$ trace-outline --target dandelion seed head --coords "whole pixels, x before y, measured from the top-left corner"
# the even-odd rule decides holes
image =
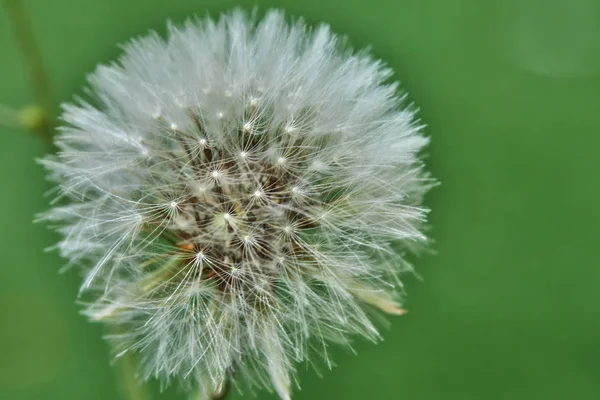
[[[230,381],[274,388],[282,399],[289,399],[297,362],[312,360],[315,355],[330,365],[326,342],[347,343],[355,335],[377,340],[379,334],[368,316],[371,307],[396,316],[404,313],[399,301],[399,273],[412,270],[404,255],[427,242],[423,230],[427,210],[422,205],[422,197],[433,184],[418,156],[427,142],[411,107],[405,108],[387,67],[364,52],[354,52],[325,25],[310,30],[302,20],[289,24],[280,11],[269,11],[262,21],[237,9],[217,20],[201,19],[170,27],[166,39],[154,33],[128,43],[118,63],[100,67],[88,78],[97,103],[66,104],[63,116],[66,123],[55,140],[60,152],[42,161],[66,200],[43,215],[63,236],[58,248],[63,256],[86,273],[81,292],[88,298],[87,316],[119,328],[120,335],[113,339],[117,352],[129,351],[140,355],[140,375],[146,379],[157,377],[165,383],[176,380],[207,395],[217,391]]]

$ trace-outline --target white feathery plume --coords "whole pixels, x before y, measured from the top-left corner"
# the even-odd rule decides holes
[[[41,161],[60,188],[60,201],[42,217],[56,226],[64,239],[57,245],[62,255],[85,272],[81,289],[89,318],[117,327],[120,334],[112,337],[118,351],[139,353],[141,374],[145,379],[156,377],[167,383],[174,378],[208,397],[233,381],[274,388],[282,399],[289,399],[294,380],[294,365],[315,355],[329,363],[326,342],[348,343],[355,334],[375,340],[380,336],[367,315],[373,307],[390,314],[402,315],[398,274],[411,268],[403,255],[427,241],[423,232],[426,210],[421,204],[424,193],[433,185],[417,155],[427,142],[411,108],[405,108],[396,83],[389,82],[392,71],[364,52],[354,52],[325,25],[310,30],[301,19],[288,25],[281,11],[269,11],[262,21],[237,9],[215,21],[208,18],[169,27],[166,40],[154,33],[130,42],[117,63],[100,67],[89,77],[91,100],[64,106],[64,125],[55,141],[60,152]]]

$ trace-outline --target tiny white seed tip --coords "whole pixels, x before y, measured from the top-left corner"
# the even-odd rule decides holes
[[[286,125],[284,129],[285,132],[289,134],[290,133],[294,133],[296,129],[295,127],[290,125]]]

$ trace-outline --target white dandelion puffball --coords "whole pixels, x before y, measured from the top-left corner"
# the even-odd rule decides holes
[[[348,344],[355,335],[377,340],[378,334],[369,317],[376,308],[390,314],[401,314],[399,273],[411,269],[404,255],[425,242],[423,195],[433,185],[418,156],[427,141],[411,109],[405,109],[396,83],[387,81],[393,72],[364,52],[354,52],[325,25],[309,30],[301,20],[289,24],[280,11],[269,11],[262,21],[237,9],[215,21],[207,18],[169,27],[166,40],[153,33],[128,43],[118,63],[99,67],[89,78],[92,101],[64,106],[64,124],[55,140],[59,153],[42,161],[61,192],[53,208],[42,216],[61,232],[60,253],[85,273],[81,289],[86,316],[116,328],[112,338],[117,354],[137,354],[141,378],[180,381],[189,389],[208,397],[223,390],[230,383],[274,389],[282,399],[289,399],[296,363],[322,359],[328,365],[327,342]]]

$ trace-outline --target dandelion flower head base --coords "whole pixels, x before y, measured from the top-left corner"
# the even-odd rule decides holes
[[[328,363],[326,342],[348,343],[355,334],[377,339],[378,335],[367,314],[373,307],[395,315],[404,312],[396,299],[399,286],[398,273],[410,268],[403,255],[426,241],[422,228],[426,211],[420,203],[431,182],[417,157],[426,142],[410,109],[402,109],[396,85],[388,82],[391,71],[365,53],[353,53],[325,25],[310,31],[301,20],[289,25],[280,12],[272,11],[261,21],[236,10],[215,22],[209,19],[189,22],[182,27],[170,26],[167,40],[155,34],[130,42],[118,64],[102,66],[89,78],[96,102],[65,106],[65,125],[56,140],[60,153],[43,161],[67,200],[43,215],[64,235],[58,246],[63,255],[86,272],[82,290],[89,303],[85,312],[92,319],[118,326],[122,334],[112,337],[118,351],[139,353],[143,378],[157,377],[167,384],[173,378],[206,394],[220,391],[229,380],[273,388],[284,399],[290,398],[295,363],[317,356]]]

